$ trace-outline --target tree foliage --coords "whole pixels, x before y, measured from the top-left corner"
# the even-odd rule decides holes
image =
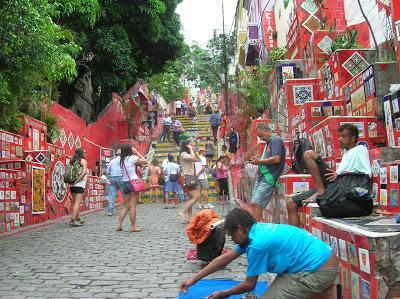
[[[233,37],[225,36],[225,48],[224,45],[224,35],[220,34],[209,41],[206,49],[201,48],[198,44],[191,45],[188,52],[184,55],[185,67],[184,72],[188,80],[193,81],[199,88],[206,88],[210,85],[214,92],[219,92],[222,87],[222,76],[224,73],[224,68],[230,64],[234,55],[234,41]]]
[[[41,97],[57,94],[57,86],[61,91],[60,96],[72,102],[71,95],[75,89],[76,80],[90,70],[96,97],[101,103],[99,110],[111,100],[111,92],[125,92],[138,78],[149,77],[163,70],[167,61],[173,61],[180,55],[183,45],[183,37],[180,32],[180,20],[175,11],[180,0],[0,0],[0,128],[16,131],[18,126],[18,114],[22,112],[34,114],[40,103]]]
[[[344,33],[339,33],[336,38],[333,42],[331,52],[332,53],[340,49],[354,49],[359,48],[358,39],[359,32],[355,29],[351,29],[346,29]]]
[[[41,98],[43,89],[50,83],[62,80],[70,82],[77,76],[75,58],[81,48],[74,42],[73,35],[70,31],[56,24],[53,20],[59,13],[55,6],[44,0],[7,0],[0,3],[0,128],[12,131],[17,131],[19,124],[17,116],[20,112],[29,112],[37,106],[33,103]]]
[[[183,37],[180,32],[181,23],[175,11],[180,0],[99,0],[101,4],[100,16],[93,28],[73,26],[71,17],[64,18],[62,22],[71,25],[79,38],[80,45],[83,49],[80,59],[84,60],[85,55],[91,54],[94,58],[90,61],[82,61],[86,67],[81,69],[82,74],[89,69],[92,73],[93,89],[99,91],[97,100],[101,102],[100,109],[109,102],[111,92],[123,93],[139,78],[149,77],[162,71],[168,61],[173,61],[179,56],[183,47]],[[78,2],[81,0],[69,0]]]
[[[181,78],[183,71],[183,64],[181,60],[176,60],[172,62],[168,62],[166,66],[163,71],[158,74],[154,75],[147,80],[150,90],[155,90],[168,102],[169,102],[178,98],[183,98],[185,93],[186,89],[181,80]]]
[[[270,104],[269,83],[270,75],[276,62],[286,58],[287,52],[286,48],[276,48],[269,52],[268,58],[265,63],[258,66],[253,66],[249,67],[245,70],[241,71],[238,79],[240,87],[238,89],[244,97],[244,113],[249,116],[254,116],[257,114],[257,110],[261,109],[264,110],[268,108]]]

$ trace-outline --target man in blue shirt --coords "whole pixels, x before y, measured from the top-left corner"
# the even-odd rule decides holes
[[[207,299],[227,298],[232,295],[248,292],[255,288],[259,275],[269,272],[278,274],[266,292],[261,298],[286,299],[306,299],[318,294],[325,299],[331,299],[336,298],[334,283],[339,271],[339,259],[325,243],[310,234],[306,231],[290,225],[280,224],[257,223],[250,213],[242,209],[236,208],[227,215],[223,228],[236,244],[235,249],[215,259],[197,274],[181,284],[180,290],[186,292],[188,288],[204,277],[224,267],[246,252],[248,263],[246,280],[238,285],[230,289],[213,293]]]
[[[210,116],[210,125],[213,132],[214,141],[214,145],[218,144],[217,143],[217,138],[218,128],[221,124],[221,117],[218,111],[216,109]]]
[[[117,153],[116,157],[109,162],[107,169],[107,173],[110,180],[109,192],[108,197],[109,201],[108,208],[108,216],[112,216],[115,203],[115,200],[117,196],[117,192],[119,189],[122,193],[122,170],[120,164],[120,150],[118,150]]]

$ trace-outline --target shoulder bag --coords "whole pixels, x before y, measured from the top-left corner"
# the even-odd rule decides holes
[[[145,182],[141,179],[133,180],[130,179],[129,172],[128,172],[124,161],[123,163],[124,165],[125,170],[129,179],[129,183],[130,191],[133,192],[142,192],[146,190],[146,186]]]
[[[185,175],[184,178],[184,187],[188,188],[192,188],[197,186],[198,185],[198,181],[197,177],[193,174],[194,175]],[[193,162],[194,172],[195,170],[195,163]]]

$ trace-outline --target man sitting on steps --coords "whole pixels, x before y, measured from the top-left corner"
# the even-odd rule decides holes
[[[313,150],[306,151],[304,154],[304,162],[315,183],[316,188],[297,195],[293,196],[287,200],[288,221],[290,225],[299,226],[300,222],[298,213],[298,209],[302,204],[303,200],[311,201],[315,199],[317,195],[322,194],[328,188],[330,183],[335,181],[339,174],[348,173],[362,173],[371,176],[371,167],[368,150],[364,145],[357,145],[359,134],[358,128],[352,124],[347,123],[340,126],[339,131],[339,142],[341,146],[345,151],[340,164],[336,171],[330,169],[318,154]]]

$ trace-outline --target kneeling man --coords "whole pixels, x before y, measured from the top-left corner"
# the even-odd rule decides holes
[[[336,293],[333,285],[339,270],[339,261],[337,257],[326,244],[306,231],[290,225],[280,224],[257,223],[251,215],[243,209],[236,208],[227,215],[223,228],[236,244],[235,249],[216,258],[202,270],[191,278],[183,282],[180,287],[181,291],[186,292],[188,288],[204,277],[224,267],[246,252],[248,263],[246,280],[233,288],[216,292],[206,298],[210,299],[227,298],[232,295],[239,294],[251,291],[255,288],[259,275],[269,272],[279,274],[269,287],[267,291],[261,298],[286,299],[302,299],[311,298],[315,295],[321,294],[321,298],[327,299],[336,298]]]

